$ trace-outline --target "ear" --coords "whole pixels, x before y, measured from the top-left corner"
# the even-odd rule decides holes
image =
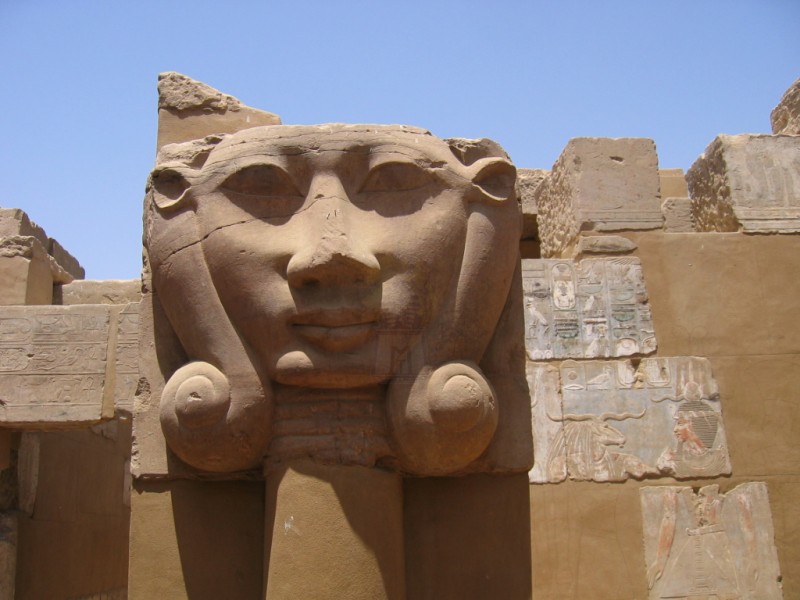
[[[483,199],[488,198],[497,202],[503,202],[515,197],[516,168],[508,161],[501,158],[493,157],[476,160],[469,168],[470,178],[474,187],[482,195]]]
[[[159,165],[152,171],[149,179],[153,201],[160,211],[171,211],[186,205],[191,195],[191,187],[190,178],[194,170],[181,165]]]

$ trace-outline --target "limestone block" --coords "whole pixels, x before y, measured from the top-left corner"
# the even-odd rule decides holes
[[[717,484],[702,487],[696,495],[690,487],[644,487],[640,489],[645,555],[650,600],[660,600],[666,598],[750,598],[762,600],[782,600],[780,569],[774,539],[773,525],[766,483],[751,482],[739,485],[727,493],[720,493]]]
[[[68,273],[75,279],[80,280],[85,277],[85,271],[76,258],[70,253],[55,239],[49,237],[48,242],[48,251],[58,265]]]
[[[694,231],[694,227],[692,213],[692,201],[687,197],[666,197],[662,204],[662,210],[664,217],[664,231],[671,233],[684,233]]]
[[[54,290],[54,303],[65,305],[88,304],[119,304],[138,303],[141,299],[141,279],[119,280],[84,280],[80,279],[67,284],[56,286]]]
[[[19,236],[33,237],[37,239],[43,247],[48,248],[48,237],[43,228],[34,223],[25,212],[17,208],[0,208],[0,238],[6,237]]]
[[[765,135],[744,134],[718,136],[689,170],[687,178],[692,200],[692,213],[697,231],[742,231],[757,233],[789,233],[800,232],[800,137],[788,135]]]
[[[607,357],[653,353],[657,345],[639,258],[630,257],[585,259],[578,262],[558,259],[526,259],[522,261],[526,352],[530,360]]]
[[[179,73],[167,72],[160,74],[158,82],[159,101],[158,138],[157,147],[202,138],[212,134],[233,133],[244,129],[265,125],[277,125],[281,123],[280,118],[275,114],[251,108],[243,104],[237,99]]]
[[[536,190],[541,183],[545,180],[550,171],[543,169],[517,169],[517,195],[521,205],[523,220],[523,226],[522,239],[538,239],[538,234],[537,216],[538,212],[536,202]]]
[[[797,79],[785,93],[781,100],[771,113],[771,122],[773,134],[800,134],[800,79]]]
[[[636,244],[627,238],[620,236],[597,235],[579,237],[577,250],[579,254],[622,254],[631,252],[637,248]]]
[[[0,512],[0,598],[11,599],[15,598],[15,587],[17,556],[18,522],[18,517],[16,513],[10,512]]]
[[[549,176],[536,190],[535,196],[539,214],[539,224],[543,257],[556,257],[573,244],[580,230],[610,231],[659,229],[662,225],[660,202],[658,162],[653,140],[637,138],[575,138],[569,142],[555,164]]]
[[[540,365],[529,368],[529,384],[532,377],[533,431],[541,436],[537,443],[534,466],[529,479],[535,483],[564,481],[565,476],[578,481],[623,481],[630,478],[669,476],[682,480],[730,474],[731,469],[717,385],[713,378],[707,359],[689,357],[643,358],[636,369],[629,360],[580,362],[569,360],[560,364],[560,384],[555,385],[553,372]]]
[[[20,428],[51,428],[89,424],[114,416],[115,395],[126,393],[132,396],[131,387],[136,388],[130,371],[138,365],[137,343],[134,337],[138,327],[136,306],[116,307],[96,305],[81,306],[5,307],[0,314],[0,426]],[[120,402],[131,402],[123,397]]]
[[[688,198],[689,194],[684,172],[679,168],[674,168],[670,169],[659,169],[660,194],[662,198],[674,197],[681,198]]]

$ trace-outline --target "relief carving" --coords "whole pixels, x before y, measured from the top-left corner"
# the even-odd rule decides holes
[[[769,600],[781,599],[780,575],[773,535],[773,528],[766,484],[758,482],[741,484],[726,494],[720,493],[717,484],[702,487],[696,495],[690,487],[648,487],[640,489],[648,583],[650,600],[702,598]]]
[[[531,449],[511,430],[526,424],[508,415],[528,405],[521,365],[508,364],[514,346],[503,332],[515,328],[521,334],[512,288],[519,290],[518,249],[520,218],[514,194],[515,170],[501,149],[491,141],[442,140],[410,126],[334,125],[316,126],[267,126],[163,147],[150,179],[145,216],[146,254],[152,274],[152,287],[187,357],[183,365],[170,371],[161,395],[160,422],[169,447],[183,462],[205,471],[230,472],[300,456],[347,464],[382,465],[425,476],[472,470],[509,469],[509,454],[524,454],[515,470],[527,469]],[[496,442],[504,430],[513,444]]]
[[[579,262],[554,259],[523,259],[523,287],[525,299],[525,341],[529,360],[538,360],[627,356],[635,354],[648,354],[656,351],[656,341],[639,259],[631,257],[585,259]]]
[[[531,483],[559,482],[568,477],[575,480],[620,481],[630,478],[670,476],[680,479],[717,476],[731,471],[718,391],[707,360],[693,357],[643,358],[636,369],[630,361],[565,361],[559,366],[560,380],[557,393],[552,383],[545,391],[541,386],[531,385],[532,394],[539,393],[532,405],[534,437],[538,436],[535,467],[530,473]],[[529,372],[544,369],[543,365],[529,366]]]
[[[115,399],[132,398],[138,373],[138,324],[135,304],[120,309],[99,305],[76,305],[72,306],[4,306],[0,320],[0,387],[6,394],[0,403],[0,422],[15,426],[32,426],[63,423],[93,423],[114,415]],[[117,390],[107,384],[113,376],[116,380]]]

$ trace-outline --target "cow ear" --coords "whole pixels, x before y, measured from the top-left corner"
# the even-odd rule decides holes
[[[177,209],[186,204],[190,195],[191,186],[188,172],[193,170],[182,166],[172,166],[167,165],[155,167],[150,176],[150,185],[153,201],[159,210],[166,211]]]
[[[483,196],[498,202],[506,201],[515,197],[516,167],[506,159],[494,157],[477,160],[470,168],[472,184],[481,192]]]

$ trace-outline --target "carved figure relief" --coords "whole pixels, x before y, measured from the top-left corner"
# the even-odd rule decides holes
[[[731,471],[718,392],[707,359],[688,357],[642,359],[637,369],[628,361],[564,361],[560,366],[560,394],[543,394],[533,405],[534,432],[551,431],[554,424],[559,426],[556,433],[543,436],[548,445],[537,452],[531,482],[556,482],[568,477],[577,480],[611,481],[667,475],[680,478],[714,477]],[[536,408],[547,399],[549,408]]]
[[[586,259],[577,263],[569,260],[551,259],[523,259],[523,286],[525,297],[526,348],[530,360],[627,356],[634,354],[649,354],[656,350],[656,341],[639,259],[629,257]]]
[[[648,487],[640,489],[644,534],[645,558],[651,600],[707,598],[753,600],[769,600],[782,598],[779,569],[773,535],[773,529],[766,484],[758,482],[741,484],[726,494],[719,493],[718,485],[703,486],[696,495],[690,487]]]
[[[184,462],[205,471],[228,472],[258,467],[264,461],[306,456],[333,462],[391,466],[420,475],[460,472],[488,451],[505,406],[529,402],[496,349],[511,343],[495,331],[514,322],[507,308],[518,262],[519,215],[514,195],[515,170],[503,151],[491,141],[441,140],[410,126],[336,125],[317,126],[267,126],[163,147],[150,181],[146,204],[146,248],[155,292],[185,352],[185,364],[169,375],[161,397],[161,424],[170,449]]]

